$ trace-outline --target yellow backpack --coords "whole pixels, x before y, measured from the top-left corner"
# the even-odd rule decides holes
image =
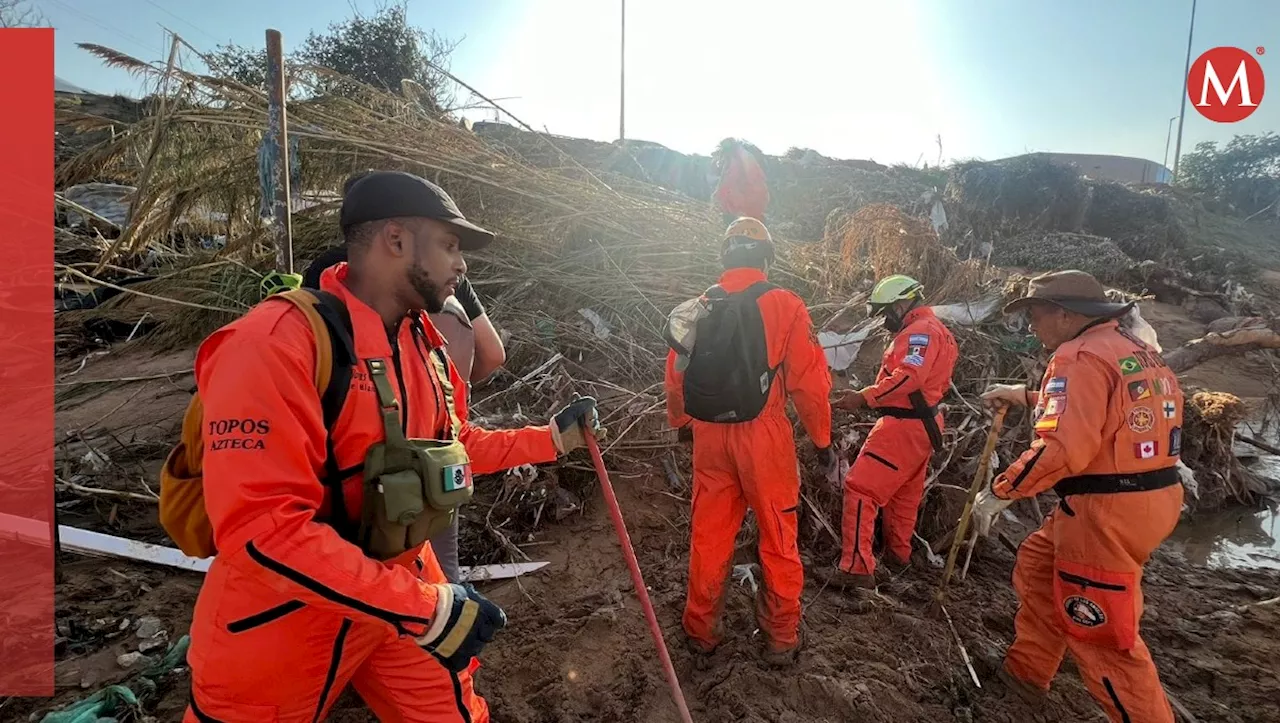
[[[350,315],[342,301],[331,293],[314,289],[300,288],[272,295],[266,301],[281,299],[292,303],[306,316],[316,340],[315,386],[321,399],[326,437],[325,475],[323,481],[330,489],[333,520],[346,524],[347,517],[340,491],[344,473],[336,465],[331,430],[344,404],[350,384],[352,369],[356,360]],[[216,552],[211,523],[205,507],[202,464],[203,448],[203,407],[198,390],[192,397],[184,417],[180,442],[171,450],[161,471],[159,516],[162,526],[184,554],[200,558],[213,557]]]

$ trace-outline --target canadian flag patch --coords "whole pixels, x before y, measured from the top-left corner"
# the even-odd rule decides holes
[[[1135,454],[1138,458],[1147,459],[1156,457],[1158,453],[1158,443],[1155,441],[1144,441],[1135,443]]]

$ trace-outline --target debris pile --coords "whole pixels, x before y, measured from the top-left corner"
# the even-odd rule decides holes
[[[1187,232],[1177,218],[1170,200],[1163,196],[1133,189],[1118,183],[1090,181],[1089,186],[1089,200],[1084,226],[1089,233],[1111,239],[1126,254],[1135,261],[1155,260],[1161,261],[1184,249],[1187,241]]]
[[[893,204],[913,215],[927,208],[933,195],[946,182],[942,174],[905,167],[888,168],[869,162],[831,160],[817,157],[786,158],[769,158],[765,168],[769,178],[771,199],[766,218],[775,236],[805,242],[816,242],[824,237],[826,218],[837,209],[844,209],[849,213],[871,204]]]
[[[870,273],[868,280],[908,271],[930,291],[931,298],[949,301],[970,300],[976,296],[985,266],[977,261],[961,262],[952,250],[944,247],[928,220],[908,215],[898,207],[887,203],[874,203],[862,207],[843,218],[835,210],[827,218],[827,235],[823,245],[824,261],[829,261],[832,254],[839,256],[836,265],[821,264],[826,287],[841,290],[849,288],[853,281]]]
[[[1242,466],[1233,451],[1237,426],[1248,416],[1246,406],[1237,396],[1226,393],[1187,389],[1181,455],[1182,461],[1196,472],[1197,492],[1194,498],[1188,494],[1187,504],[1196,509],[1218,509],[1228,502],[1251,505],[1265,492],[1266,486]]]
[[[1028,155],[994,162],[964,162],[953,166],[943,197],[957,231],[989,239],[1001,238],[1029,230],[1079,232],[1086,218],[1089,196],[1088,188],[1074,167],[1055,163],[1044,157]]]
[[[1002,239],[998,245],[998,257],[1001,265],[1037,272],[1043,272],[1067,268],[1082,270],[1092,274],[1105,283],[1124,279],[1135,263],[1118,245],[1108,238],[1080,233],[1064,232],[1026,232],[1022,234]]]

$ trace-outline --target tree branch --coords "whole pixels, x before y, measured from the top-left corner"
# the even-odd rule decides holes
[[[1226,355],[1236,355],[1264,349],[1280,349],[1280,320],[1255,317],[1228,317],[1209,324],[1209,333],[1163,355],[1163,359],[1174,372],[1180,374],[1211,359]]]

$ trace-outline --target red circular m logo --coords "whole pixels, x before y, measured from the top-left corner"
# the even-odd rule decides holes
[[[1253,113],[1261,101],[1265,90],[1264,75],[1260,64],[1251,54],[1240,48],[1223,46],[1213,48],[1200,55],[1192,64],[1188,76],[1187,93],[1196,110],[1209,120],[1221,123],[1231,123],[1241,121]]]

